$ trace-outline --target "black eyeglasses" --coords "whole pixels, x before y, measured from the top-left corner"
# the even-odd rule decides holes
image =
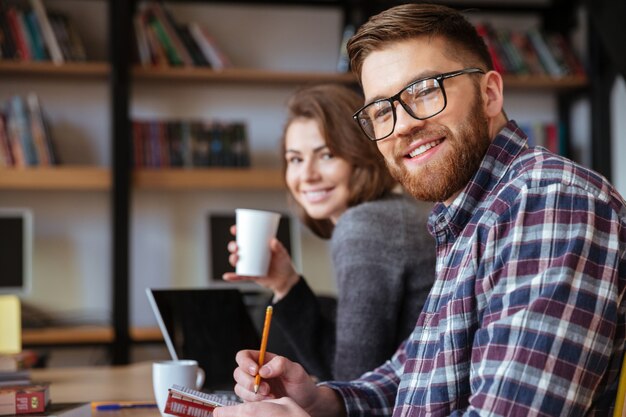
[[[373,141],[384,139],[393,133],[397,118],[394,102],[398,101],[407,113],[412,117],[418,120],[428,119],[442,112],[448,104],[442,80],[465,74],[479,73],[484,75],[485,71],[478,68],[466,68],[461,70],[441,74],[421,79],[413,82],[392,97],[377,100],[362,107],[353,116],[365,134]]]

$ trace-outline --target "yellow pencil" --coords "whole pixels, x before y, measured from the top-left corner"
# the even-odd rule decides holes
[[[259,356],[257,373],[255,377],[254,391],[255,395],[258,391],[261,379],[259,372],[264,363],[264,358],[266,350],[273,309],[271,305],[266,308],[266,312],[262,336],[260,351]]]

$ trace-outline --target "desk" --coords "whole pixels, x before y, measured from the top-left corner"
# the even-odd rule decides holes
[[[151,363],[145,362],[126,366],[115,366],[40,369],[31,370],[32,379],[50,382],[50,396],[53,402],[124,401],[155,401],[152,389],[151,368]],[[156,417],[161,416],[156,408],[141,408],[118,411],[108,411],[94,412],[94,417]]]

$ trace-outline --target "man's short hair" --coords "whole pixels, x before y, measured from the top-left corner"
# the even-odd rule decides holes
[[[352,70],[360,80],[363,61],[371,52],[383,48],[386,44],[423,36],[445,38],[450,48],[442,52],[448,56],[452,56],[462,61],[467,66],[477,66],[487,71],[493,69],[492,60],[484,41],[477,32],[474,26],[459,12],[449,7],[432,4],[405,4],[391,8],[371,17],[356,33],[348,42],[347,48]]]

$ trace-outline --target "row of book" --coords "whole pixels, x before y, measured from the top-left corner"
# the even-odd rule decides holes
[[[139,6],[133,22],[136,42],[138,59],[142,66],[187,66],[209,67],[217,70],[232,66],[229,58],[224,54],[206,28],[195,22],[184,24],[176,22],[171,12],[165,8],[163,4],[154,2],[143,2]]]
[[[59,12],[46,10],[42,0],[1,0],[0,5],[0,58],[30,61],[53,61],[56,65],[68,61],[83,61],[87,59],[84,45],[81,38],[68,16]]]
[[[25,97],[15,95],[10,98],[0,111],[0,167],[48,166],[58,164],[58,160],[53,143],[51,131],[42,110],[38,96],[32,92]]]
[[[13,416],[24,415],[28,417],[91,417],[91,403],[57,403],[52,401],[50,393],[50,383],[32,380],[30,369],[39,365],[39,354],[30,350],[23,350],[17,353],[9,354],[0,354],[0,416]]]
[[[499,28],[497,29],[488,23],[480,23],[475,26],[479,33],[484,39],[492,58],[495,70],[504,74],[527,75],[545,75],[553,77],[561,77],[571,75],[585,75],[585,70],[580,60],[574,52],[571,46],[562,34],[557,32],[551,33],[543,32],[536,28],[532,28],[526,31],[519,31]]]
[[[240,122],[200,121],[189,120],[177,121],[149,120],[134,120],[133,125],[134,166],[155,168],[166,167],[246,167],[250,166],[250,159],[247,132],[245,124]]]

